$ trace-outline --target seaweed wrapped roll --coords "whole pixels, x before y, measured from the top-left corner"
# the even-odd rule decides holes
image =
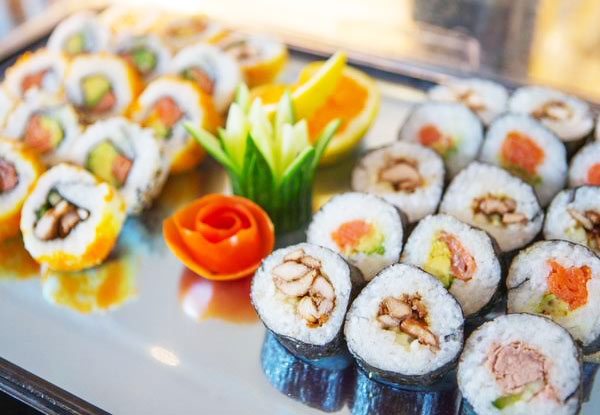
[[[584,146],[572,157],[568,173],[569,181],[569,187],[575,187],[585,185],[600,186],[600,141],[595,141]]]
[[[94,53],[105,50],[109,41],[109,31],[97,18],[95,13],[84,11],[72,15],[61,22],[53,31],[48,41],[48,48],[52,50],[63,52],[69,56],[73,56],[86,53]]]
[[[8,93],[17,98],[22,99],[27,95],[38,92],[42,92],[49,95],[60,95],[63,91],[63,83],[68,64],[66,57],[62,52],[48,49],[39,49],[34,52],[27,52],[20,56],[14,65],[7,69],[6,71],[4,84]]]

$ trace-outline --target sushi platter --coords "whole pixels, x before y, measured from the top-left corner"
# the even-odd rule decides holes
[[[46,413],[95,414],[175,413],[246,414],[288,414],[567,415],[600,413],[600,382],[593,383],[600,358],[600,131],[590,104],[574,96],[542,86],[519,86],[515,91],[493,80],[449,78],[436,86],[355,64],[342,50],[320,59],[267,34],[239,32],[202,16],[115,7],[100,11],[84,11],[67,16],[42,40],[1,63],[0,114],[0,388]]]

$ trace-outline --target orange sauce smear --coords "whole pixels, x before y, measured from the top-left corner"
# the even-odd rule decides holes
[[[0,279],[5,278],[11,278],[22,279],[33,278],[39,276],[40,266],[29,254],[24,247],[22,237],[19,235],[0,242]]]
[[[341,224],[337,231],[332,232],[331,237],[341,250],[348,248],[356,247],[360,242],[362,238],[369,235],[373,230],[373,226],[370,224],[362,220],[355,220]]]
[[[507,135],[501,147],[501,156],[507,163],[520,169],[529,175],[534,175],[538,166],[544,161],[545,154],[543,149],[538,146],[538,144],[529,137],[516,131],[510,131]]]
[[[591,279],[591,269],[587,266],[566,268],[552,259],[547,262],[552,267],[547,281],[550,292],[560,299],[569,304],[569,309],[573,310],[586,304],[588,295],[587,286],[587,281]]]
[[[596,186],[600,186],[600,163],[596,163],[591,167],[590,168],[587,173],[587,184]]]

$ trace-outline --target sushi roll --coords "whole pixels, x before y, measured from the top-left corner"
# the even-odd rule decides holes
[[[0,86],[0,129],[4,128],[6,121],[10,113],[15,106],[15,102],[12,96],[7,93],[4,87]]]
[[[106,50],[109,40],[109,32],[105,26],[101,24],[94,13],[85,11],[72,15],[61,22],[53,31],[48,40],[48,48],[55,51],[63,52],[69,56],[74,56],[86,53],[95,53],[101,51]]]
[[[396,143],[371,151],[361,158],[352,173],[352,190],[375,194],[401,209],[407,216],[409,222],[415,222],[427,215],[435,212],[442,196],[445,171],[443,161],[433,150],[415,143],[401,142]]]
[[[514,314],[500,316],[482,325],[468,337],[458,367],[457,376],[458,384],[467,406],[474,411],[462,413],[475,413],[479,415],[527,415],[531,414],[558,415],[575,415],[579,412],[581,396],[580,383],[582,374],[581,357],[577,346],[567,331],[546,318],[525,314]]]
[[[201,42],[210,43],[218,41],[225,33],[221,26],[204,15],[167,15],[160,20],[157,24],[157,30],[159,34],[171,49],[175,51]]]
[[[504,86],[496,82],[488,80],[476,78],[467,78],[465,79],[453,79],[439,85],[435,86],[428,91],[428,95],[431,100],[438,101],[442,101],[459,102],[465,105],[479,117],[485,126],[489,125],[494,118],[502,113],[506,110],[508,99],[508,92]]]
[[[243,74],[243,78],[249,87],[253,87],[273,82],[284,66],[287,59],[287,48],[282,42],[276,39],[260,35],[254,35],[231,32],[217,43],[217,46],[235,59],[240,66]]]
[[[558,138],[549,130],[529,116],[517,114],[507,114],[496,119],[489,127],[480,155],[480,160],[497,165],[518,176],[534,187],[542,206],[548,205],[556,193],[565,187],[567,172],[567,162],[565,148]]]
[[[44,167],[36,154],[32,151],[26,148],[20,143],[10,140],[4,138],[0,138],[0,241],[17,234],[19,230],[19,226],[21,209],[26,199],[33,189],[38,178],[42,174]]]
[[[82,168],[64,163],[53,167],[40,177],[35,187],[23,206],[20,225],[25,247],[29,253],[37,262],[57,271],[76,271],[94,266],[102,262],[111,251],[116,241],[125,218],[125,203],[119,193],[109,184],[101,181]]]
[[[71,105],[61,100],[41,95],[37,95],[27,100],[20,102],[10,115],[4,130],[4,135],[9,138],[21,141],[39,153],[45,163],[51,165],[68,160],[68,152],[71,146],[79,137],[81,130],[77,114]]]
[[[134,7],[122,5],[115,5],[108,8],[98,15],[98,19],[101,24],[105,26],[113,37],[118,36],[133,36],[142,35],[150,32],[157,23],[161,15],[161,10],[150,7]]]
[[[566,240],[584,245],[600,254],[600,187],[594,186],[584,186],[573,189],[565,190],[559,193],[554,199],[548,209],[544,226],[544,235],[545,239],[555,239]]]
[[[292,353],[308,360],[322,359],[338,354],[343,348],[342,328],[348,307],[352,299],[364,281],[359,271],[344,261],[342,257],[330,250],[316,245],[302,243],[277,250],[265,259],[253,279],[251,287],[251,301],[258,315],[268,329],[275,334],[283,346]]]
[[[74,144],[70,152],[71,159],[119,190],[125,201],[128,214],[139,214],[144,209],[148,207],[161,190],[167,176],[168,168],[162,157],[162,141],[155,140],[151,130],[142,128],[120,116],[106,120],[97,122],[88,127],[85,132]]]
[[[49,95],[61,95],[63,91],[63,85],[68,63],[67,59],[62,52],[49,49],[39,49],[34,52],[27,52],[20,56],[14,65],[6,70],[4,85],[9,94],[18,99],[23,99],[27,95],[38,92],[42,92]]]
[[[434,383],[454,366],[462,349],[464,320],[462,309],[457,301],[435,277],[415,267],[403,264],[394,264],[381,271],[361,292],[353,303],[347,316],[344,330],[349,350],[368,377],[387,383],[403,385],[426,385]]]
[[[138,94],[142,84],[140,79],[135,70],[122,58],[109,54],[80,55],[73,59],[66,76],[65,85],[67,99],[77,108],[86,121],[91,121],[112,116],[125,114],[128,110]]]
[[[596,141],[588,144],[581,148],[571,159],[568,173],[569,183],[569,187],[575,187],[583,185],[587,185],[600,186],[600,141]]]
[[[145,35],[127,35],[119,37],[112,49],[114,53],[120,56],[130,63],[135,69],[140,77],[147,81],[151,80],[157,76],[165,73],[169,64],[171,57],[171,52],[163,42],[156,35],[150,34]]]
[[[458,103],[436,102],[426,102],[415,107],[410,114],[400,130],[399,139],[403,141],[416,142],[434,149],[444,160],[449,178],[453,177],[470,162],[477,157],[483,138],[483,127],[478,117],[465,106]]]
[[[466,223],[484,230],[491,234],[498,243],[501,250],[505,252],[520,248],[532,241],[542,228],[544,214],[532,187],[517,177],[496,166],[477,162],[473,162],[456,176],[448,187],[440,205],[439,211],[453,216]]]
[[[372,195],[355,192],[351,192],[335,196],[324,205],[313,217],[307,231],[307,241],[333,250],[340,253],[352,264],[358,267],[368,281],[382,269],[391,264],[398,262],[403,244],[405,220],[404,214],[392,205],[380,198]]]
[[[132,110],[132,119],[144,127],[149,128],[153,131],[155,138],[165,142],[165,150],[169,159],[170,171],[176,173],[189,170],[197,165],[205,154],[198,143],[188,133],[183,125],[186,121],[213,132],[219,122],[211,98],[198,88],[192,82],[168,76],[158,78],[150,83],[138,98]]]
[[[499,250],[494,240],[485,232],[470,226],[449,215],[439,214],[423,218],[411,233],[405,245],[401,258],[401,262],[419,267],[439,279],[442,283],[459,302],[466,317],[481,315],[491,307],[498,296],[502,280],[502,267],[499,258]]]
[[[542,314],[551,318],[556,322],[566,328],[577,341],[581,342],[585,353],[600,351],[600,310],[598,303],[600,296],[600,258],[586,247],[566,241],[539,241],[521,252],[512,260],[507,279],[508,296],[507,309],[509,313],[525,312]]]
[[[570,152],[574,151],[592,131],[595,122],[589,106],[585,101],[550,88],[535,86],[525,86],[516,90],[511,97],[508,104],[509,112],[528,114],[540,121],[557,135],[565,144]]]
[[[237,62],[228,54],[211,45],[199,43],[182,49],[174,56],[169,69],[169,73],[193,82],[213,99],[216,109],[221,113],[226,111],[234,97],[236,89],[241,81],[241,70]]]

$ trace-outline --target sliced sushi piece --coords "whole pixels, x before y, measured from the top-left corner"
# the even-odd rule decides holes
[[[444,160],[449,177],[453,177],[470,162],[477,157],[483,138],[483,127],[477,116],[462,104],[445,102],[426,102],[415,107],[410,114],[400,130],[399,139],[403,141],[417,142],[435,150]]]
[[[157,31],[166,43],[174,50],[178,50],[191,45],[197,44],[201,42],[210,43],[217,41],[226,34],[221,26],[204,15],[166,14],[156,25]]]
[[[285,65],[287,58],[287,49],[284,43],[276,39],[262,35],[250,34],[245,34],[237,32],[231,32],[217,42],[217,46],[230,55],[237,61],[241,68],[245,82],[251,87],[269,83],[275,80]]]
[[[180,50],[174,57],[169,68],[169,72],[182,78],[193,82],[213,99],[217,112],[225,112],[233,99],[236,89],[242,80],[240,66],[233,57],[214,46],[200,43]]]
[[[439,212],[449,214],[470,225],[481,228],[491,234],[498,243],[504,253],[524,246],[533,240],[542,228],[544,214],[532,187],[517,177],[496,166],[477,162],[473,162],[456,176],[448,187],[440,205]]]
[[[128,214],[139,214],[144,209],[150,206],[153,200],[160,192],[167,176],[168,167],[162,154],[163,142],[155,139],[151,130],[141,128],[137,125],[121,117],[116,117],[94,123],[88,127],[85,132],[74,144],[70,152],[71,159],[119,190],[125,201]]]
[[[108,8],[98,15],[98,19],[100,23],[107,27],[112,37],[144,35],[151,31],[158,22],[161,16],[161,10],[146,6],[142,7],[138,7],[123,5],[115,5]]]
[[[158,36],[150,33],[145,35],[127,35],[118,37],[112,49],[114,53],[120,56],[130,63],[135,69],[140,77],[146,82],[166,72],[171,56],[171,52]]]
[[[48,48],[55,51],[63,52],[71,57],[85,53],[95,53],[101,51],[106,50],[109,40],[109,32],[105,26],[101,24],[93,12],[84,11],[72,15],[61,22],[54,30],[50,36],[48,42]]]
[[[494,120],[488,129],[484,143],[481,150],[480,160],[497,165],[518,176],[534,187],[542,206],[548,205],[554,196],[565,186],[567,171],[567,162],[565,148],[558,138],[549,130],[529,116],[518,114],[507,114]]]
[[[540,241],[520,252],[512,261],[507,278],[508,298],[507,308],[509,313],[529,312],[546,315],[567,329],[575,339],[582,343],[585,354],[600,350],[600,309],[597,302],[600,297],[600,259],[586,247],[566,241]]]
[[[440,378],[454,366],[462,349],[464,320],[462,309],[457,301],[436,278],[414,266],[402,264],[394,264],[381,271],[361,292],[353,303],[347,316],[344,332],[349,350],[354,356],[358,364],[370,378],[384,382],[402,385],[425,385],[433,383]]]
[[[457,378],[459,387],[468,407],[473,409],[462,413],[475,413],[479,415],[524,415],[528,414],[561,415],[573,415],[578,413],[581,400],[580,384],[582,371],[580,351],[568,332],[547,318],[526,314],[513,314],[500,316],[482,325],[470,335],[466,342],[458,367]]]
[[[51,98],[42,95],[38,95],[25,101],[21,101],[9,116],[4,132],[5,136],[22,142],[39,153],[45,163],[51,165],[68,160],[68,152],[71,146],[79,137],[81,130],[77,114],[73,107],[62,100]]]
[[[19,225],[21,213],[21,209],[26,199],[33,189],[38,178],[44,170],[44,166],[39,159],[36,153],[17,142],[0,137],[0,241],[17,234],[19,230]]]
[[[6,70],[4,85],[8,93],[18,99],[22,99],[27,95],[38,92],[42,92],[49,95],[61,95],[63,91],[63,87],[64,79],[68,64],[66,56],[60,51],[42,48],[32,52],[27,52],[20,56],[14,64]]]
[[[518,89],[514,92],[509,101],[508,106],[511,112],[528,114],[537,119],[549,128],[567,145],[567,149],[571,152],[581,145],[586,137],[591,133],[594,126],[594,120],[588,104],[584,101],[575,97],[547,87],[531,86],[526,86]]]
[[[588,144],[581,148],[571,159],[568,173],[569,181],[569,187],[575,187],[583,185],[587,185],[600,186],[600,141],[596,141]]]
[[[149,84],[138,98],[132,110],[132,119],[144,127],[150,128],[157,139],[164,141],[171,172],[176,173],[188,170],[196,166],[203,157],[204,153],[199,144],[187,132],[183,125],[186,121],[210,131],[214,131],[219,122],[217,113],[209,96],[202,91],[192,82],[169,76],[164,76],[156,79]]]
[[[465,105],[478,116],[485,125],[489,125],[494,118],[507,110],[508,92],[504,86],[496,82],[488,80],[476,78],[466,78],[464,79],[452,79],[442,84],[435,86],[428,91],[428,95],[431,100],[438,101],[442,101],[459,102]]]
[[[3,86],[0,86],[0,129],[4,128],[6,121],[10,113],[14,107],[16,103],[13,97],[8,94]]]
[[[359,268],[368,281],[383,268],[398,261],[402,249],[406,220],[398,209],[377,196],[355,192],[351,192],[335,196],[324,205],[313,217],[307,231],[307,242],[323,246],[340,253],[351,263]]]
[[[64,163],[51,168],[40,177],[35,187],[23,206],[20,227],[26,249],[36,261],[57,271],[76,271],[94,266],[102,262],[111,251],[116,241],[125,218],[125,202],[117,191],[109,184],[101,181],[82,168]]]
[[[65,82],[66,94],[67,98],[80,112],[86,121],[91,121],[112,116],[125,114],[139,93],[142,83],[134,68],[123,59],[117,56],[108,54],[80,55],[73,59],[69,68]]]
[[[409,222],[415,222],[427,215],[435,212],[442,196],[445,171],[443,161],[433,150],[415,143],[402,142],[395,143],[369,152],[359,160],[352,173],[352,189],[356,191],[371,193],[379,196],[401,209],[407,215]]]
[[[442,214],[425,217],[411,233],[404,247],[401,262],[419,267],[438,278],[442,283],[459,301],[466,317],[482,314],[490,308],[498,296],[502,280],[502,268],[496,243],[487,233],[463,223],[451,216]]]
[[[548,209],[544,226],[544,235],[545,239],[555,239],[566,240],[584,245],[600,254],[600,187],[594,186],[584,186],[573,189],[565,190],[559,193],[553,200]]]
[[[265,259],[253,279],[251,289],[251,301],[260,318],[268,329],[274,333],[284,347],[294,354],[309,360],[320,359],[338,354],[344,347],[342,332],[344,318],[351,300],[364,283],[362,276],[358,270],[347,263],[342,257],[330,250],[313,244],[302,243],[277,250]]]

